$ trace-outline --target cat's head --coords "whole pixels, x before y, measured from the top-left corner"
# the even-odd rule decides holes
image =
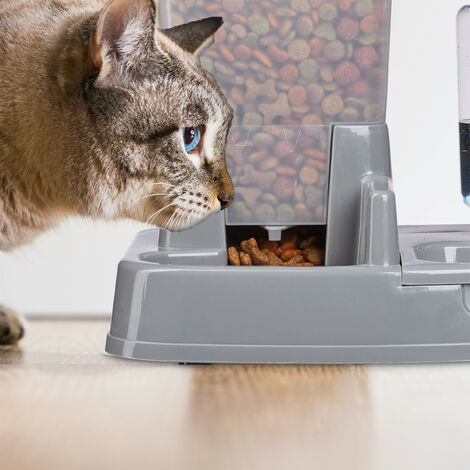
[[[153,0],[111,0],[99,15],[88,45],[86,64],[90,75],[84,90],[90,115],[99,136],[100,152],[105,153],[118,171],[124,187],[133,187],[132,200],[123,211],[127,215],[173,231],[185,230],[202,221],[209,215],[227,207],[233,199],[234,187],[225,165],[225,148],[233,112],[213,77],[201,68],[198,61],[198,54],[210,44],[215,33],[222,24],[222,18],[209,18],[168,29],[159,29],[156,22],[157,7]]]

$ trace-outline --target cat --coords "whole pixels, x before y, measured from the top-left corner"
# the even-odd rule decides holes
[[[71,215],[105,219],[130,218],[173,231],[186,230],[229,205],[234,198],[234,188],[225,164],[225,147],[234,112],[213,77],[200,67],[198,57],[202,50],[211,44],[215,33],[223,23],[220,17],[208,18],[167,29],[159,29],[157,21],[157,4],[153,0],[25,0],[2,0],[0,8],[0,250],[9,250],[27,242]],[[0,306],[0,343],[15,343],[23,336],[24,328],[16,312]]]

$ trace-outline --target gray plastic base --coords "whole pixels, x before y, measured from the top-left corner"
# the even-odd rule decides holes
[[[140,233],[119,266],[112,322],[106,345],[107,353],[128,358],[159,361],[201,363],[362,363],[449,362],[470,360],[470,268],[467,257],[470,247],[470,233],[466,227],[433,227],[397,229],[395,199],[392,189],[386,126],[338,126],[333,130],[327,236],[327,266],[318,268],[254,267],[234,267],[226,265],[225,223],[223,214],[218,214],[194,229],[181,234],[167,234],[152,230]],[[455,251],[454,257],[445,247]]]

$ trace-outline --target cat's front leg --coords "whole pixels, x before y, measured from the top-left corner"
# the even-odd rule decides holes
[[[23,321],[18,313],[4,306],[0,305],[0,345],[13,344],[17,343],[24,335],[25,330]]]

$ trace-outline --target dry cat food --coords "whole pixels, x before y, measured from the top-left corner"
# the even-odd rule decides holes
[[[319,125],[331,122],[376,121],[384,111],[389,14],[386,0],[220,0],[211,2],[206,0],[172,0],[172,20],[174,25],[208,16],[222,16],[226,24],[216,34],[215,44],[204,53],[201,59],[202,65],[215,76],[219,84],[228,97],[235,111],[234,125],[254,126],[265,125]]]
[[[237,197],[228,214],[230,223],[325,223],[325,200],[328,158],[329,122],[368,122],[382,120],[385,109],[389,8],[389,0],[171,0],[173,25],[208,16],[222,16],[226,24],[216,33],[215,44],[201,56],[201,64],[214,75],[236,113],[227,151],[227,164],[236,186]]]
[[[312,235],[301,237],[297,231],[289,231],[282,235],[282,242],[271,241],[263,238],[258,241],[254,238],[242,241],[239,246],[230,246],[228,249],[228,261],[230,265],[237,266],[294,266],[305,267],[320,266],[324,265],[324,250],[318,246],[318,236]]]

